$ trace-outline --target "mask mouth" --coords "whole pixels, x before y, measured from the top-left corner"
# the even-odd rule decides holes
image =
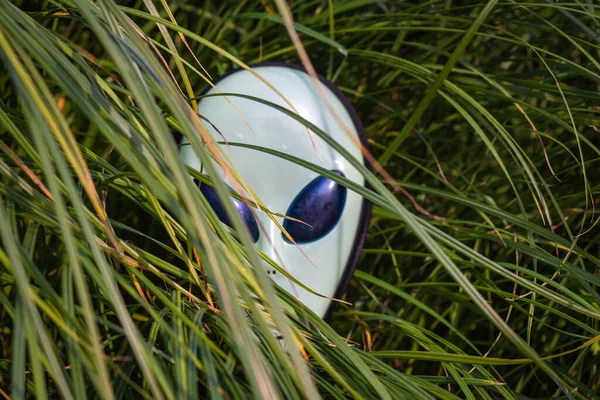
[[[296,187],[293,199],[284,205],[280,204],[273,209],[293,219],[284,219],[280,221],[292,240],[277,228],[274,232],[270,224],[264,224],[270,240],[265,237],[256,218],[262,218],[260,210],[250,210],[250,206],[233,196],[229,198],[244,222],[255,244],[274,262],[281,258],[291,275],[297,278],[292,265],[295,258],[288,259],[286,249],[293,247],[319,249],[320,242],[329,240],[330,248],[322,251],[336,252],[334,240],[328,239],[333,235],[344,235],[344,254],[337,267],[332,269],[331,276],[322,274],[298,280],[312,289],[312,283],[319,284],[318,279],[334,281],[335,290],[325,292],[315,291],[332,298],[341,298],[349,285],[367,235],[368,222],[371,214],[371,203],[333,180],[321,175],[313,178],[301,188]],[[298,96],[308,86],[297,83],[307,81],[307,72],[303,67],[286,63],[264,62],[249,66],[270,81],[268,75],[279,76],[278,84],[272,83],[287,98],[291,95],[296,100],[290,100],[298,110],[306,108],[324,110],[310,82],[310,91]],[[330,93],[329,98],[335,103],[337,112],[348,114],[345,119],[350,122],[362,146],[368,149],[365,131],[352,105],[335,85],[318,74],[319,80]],[[237,74],[248,74],[248,79],[243,75],[237,75],[238,85],[222,91],[226,93],[239,93],[262,98],[267,89],[257,92],[251,92],[251,80],[256,78],[240,67],[228,72],[214,82],[216,86],[227,85],[224,80]],[[219,141],[229,134],[235,132],[236,138],[228,142],[241,142],[238,131],[228,129],[229,120],[239,117],[221,115],[222,123],[212,117],[221,110],[209,107],[210,101],[218,101],[219,97],[211,97],[198,101],[198,107],[206,103],[204,115],[210,119],[214,129],[218,128],[219,135],[214,138]],[[232,225],[213,186],[195,181],[202,193],[221,221],[231,228]],[[298,291],[304,291],[266,261],[263,265],[269,275],[294,297],[298,297]],[[328,300],[314,311],[324,319],[328,321],[338,302]],[[356,176],[347,178],[348,172],[344,167],[345,161],[332,163],[337,166],[330,171],[339,176],[358,182]],[[278,143],[294,154],[294,141],[290,143]],[[192,157],[194,153],[181,146],[182,157]],[[256,112],[244,113],[244,117],[267,118],[251,114],[260,113],[260,106]],[[365,167],[371,168],[359,152],[355,157],[360,157]],[[329,134],[329,125],[319,127]],[[208,87],[201,95],[206,95],[212,89]],[[177,139],[180,143],[184,140],[179,133]],[[351,213],[354,217],[347,219],[346,213]],[[270,166],[261,165],[256,168],[267,168]],[[268,124],[258,129],[268,129]],[[328,151],[332,151],[333,147],[327,146]],[[271,251],[267,246],[276,246]],[[304,118],[313,121],[303,114]],[[284,279],[291,283],[283,283]]]

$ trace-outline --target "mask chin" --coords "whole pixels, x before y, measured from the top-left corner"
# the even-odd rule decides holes
[[[241,178],[271,211],[287,215],[305,223],[284,219],[279,220],[296,243],[284,236],[275,223],[263,212],[254,209],[257,227],[262,225],[265,231],[255,232],[242,211],[242,216],[247,223],[258,248],[304,285],[325,296],[339,298],[347,288],[364,242],[371,205],[360,196],[332,180],[284,159],[255,150],[231,145],[224,151]],[[198,104],[200,114],[211,122],[204,124],[216,141],[254,145],[286,153],[317,165],[364,186],[364,178],[352,165],[315,134],[308,135],[306,127],[294,119],[267,105],[236,96],[203,98]],[[364,130],[349,102],[333,84],[319,76],[322,91],[325,95],[326,105],[315,88],[309,75],[300,67],[287,64],[262,63],[251,66],[257,73],[277,89],[294,107],[302,117],[314,124],[329,135],[356,158],[364,163],[362,154],[352,141],[358,139],[363,146],[367,146]],[[215,84],[221,93],[234,93],[256,97],[290,109],[289,105],[275,92],[248,71],[239,68],[223,76]],[[328,318],[336,303],[313,294],[292,282],[265,262],[267,272],[277,284],[321,317]],[[181,157],[185,163],[199,170],[200,164],[190,146],[181,146]],[[339,122],[351,128],[354,138],[350,138]],[[218,93],[213,88],[203,94]],[[182,144],[188,143],[184,137]]]

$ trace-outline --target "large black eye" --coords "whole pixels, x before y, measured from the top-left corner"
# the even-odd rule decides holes
[[[227,215],[224,207],[215,189],[207,184],[200,183],[200,190],[207,200],[221,221],[230,227],[232,227],[231,221]],[[231,202],[237,210],[247,226],[254,241],[257,242],[259,237],[259,229],[256,221],[247,205],[243,202],[230,196]],[[195,184],[198,184],[197,179]]]
[[[283,226],[285,229],[294,240],[298,244],[311,242],[321,238],[331,231],[339,220],[343,210],[346,198],[346,188],[342,186],[330,179],[320,176],[311,181],[298,195],[291,205],[286,215],[305,223],[285,219]],[[344,176],[342,172],[334,170],[333,172],[341,176]],[[283,235],[285,241],[291,243],[287,237]]]

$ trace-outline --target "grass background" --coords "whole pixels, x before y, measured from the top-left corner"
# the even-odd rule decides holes
[[[597,211],[600,110],[600,5],[590,1],[388,1],[378,0],[258,1],[17,1],[0,1],[0,175],[0,395],[6,398],[317,398],[582,398],[599,398],[600,307]],[[271,285],[264,271],[247,267],[262,262],[243,229],[236,237],[221,225],[187,175],[208,179],[180,164],[173,133],[187,135],[201,158],[212,152],[191,101],[215,78],[242,63],[265,61],[302,62],[284,24],[288,10],[315,70],[335,82],[352,102],[367,129],[371,151],[396,184],[363,170],[373,190],[357,189],[375,203],[368,241],[345,299],[327,325]],[[287,341],[287,353],[269,333],[275,324]],[[221,195],[227,195],[223,185],[213,182]]]

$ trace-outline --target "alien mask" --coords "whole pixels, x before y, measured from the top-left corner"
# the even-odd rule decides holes
[[[223,144],[223,152],[242,179],[270,211],[286,215],[304,223],[282,218],[280,222],[294,240],[295,244],[287,238],[265,212],[254,209],[255,217],[245,203],[232,197],[231,200],[245,222],[257,247],[299,281],[321,295],[338,298],[346,290],[365,238],[371,205],[359,195],[332,180],[287,160],[256,150]],[[283,152],[327,169],[356,183],[364,186],[364,178],[351,164],[314,133],[309,134],[306,126],[276,109],[253,100],[232,96],[216,96],[201,99],[198,105],[200,114],[211,122],[204,124],[216,141],[249,144]],[[228,73],[215,83],[222,93],[234,93],[257,97],[292,110],[281,94],[292,104],[298,114],[321,129],[364,164],[363,155],[354,142],[359,141],[366,148],[366,141],[361,123],[349,102],[333,84],[319,77],[326,104],[315,87],[311,77],[300,67],[287,64],[262,63],[253,66],[253,70],[279,91],[281,96],[248,71],[240,69]],[[267,272],[277,284],[300,300],[315,313],[325,318],[329,316],[334,302],[308,292],[265,263]],[[223,223],[230,224],[214,188],[202,183],[200,189]],[[184,162],[197,170],[201,169],[200,162],[184,137],[180,153]],[[219,178],[233,188],[223,172]],[[210,89],[206,94],[219,93],[214,89]],[[348,128],[354,137],[354,141],[348,136]],[[341,119],[347,130],[338,123]]]

